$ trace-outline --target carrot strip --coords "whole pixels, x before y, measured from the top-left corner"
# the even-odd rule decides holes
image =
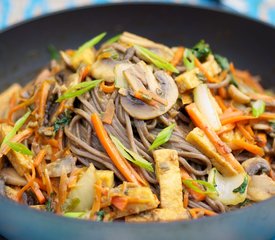
[[[267,144],[267,137],[265,133],[257,133],[256,136],[256,142],[258,146],[263,147]]]
[[[223,100],[220,96],[215,96],[215,99],[222,110],[223,112],[228,108],[225,104]]]
[[[45,112],[46,108],[46,104],[50,88],[51,85],[50,85],[48,81],[44,81],[42,85],[40,94],[41,95],[39,100],[38,113],[41,121],[45,120],[44,119]]]
[[[65,105],[66,101],[61,101],[57,109],[54,113],[51,119],[51,123],[55,123],[53,122],[56,121],[57,117],[65,110]]]
[[[247,141],[253,143],[254,141],[254,137],[250,135],[250,134],[245,128],[243,124],[239,123],[238,122],[237,126],[239,130],[246,139]]]
[[[39,178],[35,178],[35,180],[34,180],[38,185],[41,190],[46,191],[46,187],[43,183],[43,181]]]
[[[220,135],[224,133],[229,132],[235,128],[235,124],[230,123],[228,124],[227,124],[221,127],[221,129],[216,132],[218,136],[219,135]]]
[[[94,214],[100,210],[101,204],[101,200],[102,190],[101,192],[102,181],[99,179],[98,179],[95,184],[95,198],[91,211],[90,216],[94,216]]]
[[[194,61],[195,65],[205,76],[209,82],[213,83],[217,82],[217,81],[214,77],[210,76],[206,69],[204,67],[196,57],[195,57]]]
[[[249,143],[241,139],[234,139],[232,142],[232,143],[235,147],[236,148],[241,149],[245,149],[247,151],[252,153],[256,155],[262,156],[264,155],[264,151],[263,148],[257,146],[257,145]]]
[[[39,164],[40,166],[40,164],[43,160],[46,154],[46,153],[45,149],[42,149],[37,155],[34,161],[34,167],[37,167]]]
[[[243,172],[244,170],[240,164],[235,158],[231,152],[231,150],[219,137],[216,133],[208,124],[203,121],[203,117],[194,103],[192,103],[186,107],[186,110],[195,125],[204,131],[204,132],[210,141],[212,142],[216,149],[218,153],[222,155],[237,172]]]
[[[254,117],[249,115],[239,115],[241,116],[236,116],[225,118],[221,120],[222,125],[228,124],[230,123],[234,123],[247,120],[258,119]]]
[[[64,167],[62,167],[62,171],[61,173],[59,186],[58,191],[58,198],[59,200],[56,208],[58,213],[62,212],[61,211],[61,207],[64,203],[66,199],[67,195],[67,186],[68,180],[66,171]]]
[[[172,65],[175,66],[182,60],[184,52],[184,48],[182,47],[178,47],[177,51],[175,53],[171,62]]]
[[[47,193],[49,196],[53,191],[53,190],[50,178],[48,172],[48,171],[46,168],[44,171],[45,179],[45,181]]]
[[[123,211],[126,207],[128,204],[128,198],[124,196],[114,196],[113,198],[112,196],[111,202],[113,205],[121,211]]]
[[[104,81],[100,83],[100,90],[104,92],[105,93],[113,93],[115,89],[115,85],[114,84],[110,85],[106,85]]]
[[[106,107],[106,111],[103,113],[102,120],[104,123],[111,124],[115,113],[115,107],[113,99],[110,99],[107,104]]]
[[[205,214],[203,215],[212,216],[218,215],[216,212],[203,208],[192,208],[191,210],[195,212],[202,212]]]
[[[194,209],[189,209],[189,212],[190,214],[193,219],[197,219],[198,217],[196,211],[192,210]]]
[[[91,116],[91,120],[95,130],[97,136],[102,145],[110,157],[114,164],[122,174],[127,180],[127,181],[136,183],[140,185],[144,185],[144,183],[140,183],[137,179],[135,175],[133,173],[135,170],[130,166],[132,165],[127,166],[126,161],[127,163],[126,159],[121,156],[111,140],[106,131],[104,128],[103,124],[99,117],[95,112]]]
[[[189,195],[188,191],[184,191],[183,202],[183,207],[186,208],[188,207],[189,199]]]
[[[156,101],[162,104],[163,105],[167,106],[168,104],[167,100],[150,91],[145,89],[141,89],[137,92],[141,92],[139,93],[144,94],[150,98],[151,98]]]
[[[225,88],[226,87],[222,87],[218,89],[218,93],[220,96],[220,97],[224,99],[227,98],[227,92]]]
[[[196,201],[204,201],[206,197],[206,195],[202,193],[197,192],[194,190],[190,188],[186,187],[187,190],[195,200]],[[193,178],[189,175],[187,171],[184,170],[186,169],[181,168],[180,171],[181,175],[181,179],[184,180],[193,180]],[[193,184],[199,188],[201,188],[201,187],[198,183],[194,182]]]
[[[231,72],[233,75],[234,77],[236,75],[236,71],[233,63],[232,62],[229,64],[229,68]]]
[[[247,124],[245,127],[245,128],[253,138],[255,135],[252,128],[250,124]]]
[[[264,89],[263,88],[259,83],[260,82],[255,81],[251,75],[248,71],[235,70],[235,73],[236,77],[240,78],[243,82],[244,83],[249,86],[253,88],[256,91],[260,93],[264,93]]]

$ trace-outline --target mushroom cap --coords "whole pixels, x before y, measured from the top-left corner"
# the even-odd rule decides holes
[[[258,173],[269,172],[271,169],[269,163],[264,159],[260,157],[253,157],[255,158],[251,158],[243,162],[242,165],[247,173],[251,176],[253,175],[257,175]]]

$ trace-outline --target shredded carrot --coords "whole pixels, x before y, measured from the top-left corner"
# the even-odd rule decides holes
[[[219,215],[215,212],[204,208],[191,208],[193,209],[189,209],[191,210],[195,212],[195,213],[199,212],[203,212],[205,214],[203,215],[212,216]]]
[[[248,115],[239,115],[241,116],[236,116],[225,118],[224,117],[221,121],[222,125],[223,125],[231,123],[236,123],[241,121],[250,120],[256,119],[255,117]]]
[[[186,188],[191,195],[195,200],[196,201],[201,202],[199,201],[204,201],[206,197],[206,195],[202,193],[200,193],[190,188],[186,187]],[[193,178],[189,175],[187,171],[184,170],[186,169],[181,168],[180,171],[182,180],[193,180]],[[201,186],[197,183],[194,182],[193,184],[199,188],[201,188]]]
[[[46,154],[46,153],[45,149],[44,149],[40,150],[40,151],[37,155],[34,161],[34,167],[36,167],[40,165],[40,164],[43,160]]]
[[[99,178],[96,182],[94,188],[95,186],[95,197],[93,205],[91,211],[90,215],[93,216],[94,216],[94,214],[100,210],[101,206],[101,198],[102,192],[101,190],[102,182]]]
[[[36,197],[40,204],[43,204],[46,200],[46,199],[41,191],[39,187],[39,184],[35,181],[34,181],[31,187],[32,191],[34,192]],[[26,179],[31,179],[31,177],[29,176],[25,176],[28,178]]]
[[[253,138],[255,135],[252,128],[250,124],[247,124],[245,127],[245,128]]]
[[[247,142],[242,139],[234,139],[232,142],[232,143],[235,147],[236,148],[241,149],[245,149],[247,151],[252,153],[256,155],[262,156],[264,155],[264,151],[263,148],[256,146],[258,145],[252,144]]]
[[[64,131],[61,129],[59,129],[56,135],[57,140],[58,142],[58,146],[60,150],[63,150],[63,139]]]
[[[227,97],[227,91],[225,87],[222,87],[218,89],[218,93],[221,98],[226,99]]]
[[[237,126],[239,130],[248,142],[254,143],[254,137],[252,136],[251,135],[245,128],[243,124],[239,123],[238,122]]]
[[[140,182],[139,181],[133,173],[135,170],[131,167],[130,163],[128,166],[127,161],[127,160],[121,156],[105,130],[102,122],[99,117],[95,112],[91,116],[91,120],[95,129],[96,134],[99,140],[106,151],[110,157],[114,164],[122,174],[129,182],[133,182],[138,184],[141,185],[145,185],[144,181]]]
[[[240,164],[235,158],[231,152],[231,150],[219,137],[216,133],[203,119],[204,119],[202,115],[194,103],[192,103],[186,107],[186,110],[195,125],[201,129],[206,135],[211,142],[212,142],[216,149],[218,153],[222,155],[237,172],[243,172],[244,170]]]
[[[194,209],[189,209],[189,212],[192,218],[193,219],[197,219],[198,217],[196,211],[192,210]]]
[[[264,93],[264,89],[263,88],[259,83],[259,82],[254,80],[250,73],[247,71],[235,70],[235,76],[241,79],[243,82],[244,83],[250,87],[251,87],[256,91],[260,93]]]
[[[115,89],[115,87],[114,83],[111,85],[106,85],[104,81],[100,83],[100,90],[104,92],[105,93],[113,93]]]
[[[148,104],[149,105],[156,107],[158,107],[157,104],[157,102],[156,101],[152,99],[148,99],[147,96],[146,96],[142,93],[140,91],[136,91],[134,94],[134,97]]]
[[[194,62],[196,67],[203,73],[209,82],[214,83],[218,81],[214,78],[215,77],[210,76],[206,69],[204,67],[196,57],[195,58]]]
[[[38,110],[39,117],[42,122],[44,119],[46,107],[46,104],[49,92],[51,86],[48,81],[44,81],[40,90],[40,96]]]
[[[182,60],[184,52],[184,47],[178,47],[171,62],[172,65],[175,66]]]
[[[122,211],[125,209],[128,204],[128,198],[125,196],[113,196],[111,200],[111,203],[117,208]]]
[[[20,132],[11,139],[11,142],[15,142],[19,143],[21,142],[32,135],[33,131],[34,130],[29,128],[27,129],[26,129]],[[10,147],[6,144],[4,144],[4,145],[0,150],[0,158],[4,155],[5,155],[10,151]]]
[[[236,74],[236,71],[233,63],[232,62],[229,64],[229,68],[233,76],[237,75]]]
[[[216,131],[217,135],[222,135],[220,134],[226,133],[231,131],[235,128],[235,124],[234,124],[228,123],[230,124],[223,125],[217,132]]]
[[[167,106],[168,105],[168,101],[165,99],[150,91],[145,89],[141,89],[137,92],[141,92],[140,93],[145,95],[162,104],[163,105]]]
[[[53,190],[50,178],[48,172],[48,171],[46,168],[44,171],[45,179],[45,181],[47,193],[50,197],[50,195],[53,191]]]
[[[44,191],[46,191],[46,187],[43,182],[40,178],[35,178],[35,180],[34,181],[38,184],[40,189]]]
[[[255,139],[258,146],[263,147],[267,144],[267,138],[266,133],[257,133]]]
[[[189,201],[189,195],[188,191],[184,191],[183,200],[183,207],[186,208],[188,207]]]
[[[66,101],[61,101],[57,109],[54,113],[51,119],[51,123],[55,123],[53,122],[56,121],[57,117],[63,112],[64,112],[65,108],[65,105]]]
[[[113,99],[110,99],[107,104],[106,107],[106,111],[103,113],[102,120],[104,123],[111,124],[115,113],[115,105]]]
[[[219,77],[219,81],[217,82],[220,82],[224,80],[227,76],[228,74],[228,70],[223,70],[219,76],[218,79]]]
[[[62,171],[61,173],[59,186],[58,191],[58,199],[59,199],[56,209],[57,207],[57,212],[60,213],[61,211],[61,207],[64,203],[66,199],[67,195],[67,186],[68,180],[66,171],[64,167],[62,167]]]
[[[215,96],[215,99],[222,110],[223,112],[228,108],[225,104],[223,99],[219,96]]]
[[[82,70],[81,74],[80,72],[81,77],[81,81],[83,81],[89,74],[91,70],[91,65],[86,65]]]

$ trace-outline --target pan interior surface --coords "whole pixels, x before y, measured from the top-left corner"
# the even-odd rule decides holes
[[[192,46],[202,38],[211,45],[213,51],[229,58],[239,69],[248,69],[254,74],[262,76],[264,87],[272,88],[275,84],[275,62],[273,58],[275,54],[275,49],[273,45],[275,41],[275,29],[267,25],[235,15],[218,11],[179,5],[143,4],[119,4],[111,6],[103,6],[84,8],[55,14],[37,19],[10,29],[0,34],[0,85],[2,90],[14,82],[26,83],[32,79],[39,70],[49,62],[50,57],[47,48],[51,43],[58,49],[76,48],[82,43],[100,33],[106,31],[110,37],[126,30],[172,46],[184,43],[187,46]],[[63,218],[47,213],[42,213],[20,206],[1,198],[0,203],[0,234],[9,239],[156,239],[234,239],[269,239],[275,236],[275,198],[246,209],[211,218],[187,222],[141,224],[105,223],[95,223]]]

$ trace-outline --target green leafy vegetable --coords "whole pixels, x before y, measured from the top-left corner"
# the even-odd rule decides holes
[[[228,70],[229,68],[229,62],[227,58],[217,54],[214,54],[214,57],[216,61],[223,70]]]
[[[209,46],[210,45],[204,42],[206,41],[202,40],[198,42],[192,49],[193,54],[202,62],[206,61],[207,58],[212,51],[211,50]]]
[[[184,66],[185,66],[187,70],[192,70],[195,66],[195,65],[194,61],[195,57],[191,49],[186,48],[184,52],[183,59]]]
[[[85,212],[67,212],[63,214],[63,216],[73,218],[80,218],[84,216],[85,214]]]
[[[230,84],[232,84],[236,87],[239,88],[239,85],[237,81],[231,73],[230,72],[230,76],[231,80],[230,78]]]
[[[258,117],[262,114],[264,113],[265,109],[265,102],[262,100],[259,100],[255,101],[251,103],[252,107],[252,114],[254,117]]]
[[[210,183],[202,180],[195,180],[187,179],[182,181],[185,186],[199,193],[210,195],[216,195],[217,193],[216,189],[213,184]],[[200,188],[195,184],[194,183],[200,184],[206,188],[206,190],[203,190]]]
[[[54,125],[54,132],[56,133],[59,129],[63,129],[65,126],[69,124],[72,118],[71,112],[67,111],[63,114],[55,121],[53,127]]]
[[[4,144],[11,140],[10,139],[14,137],[19,130],[24,124],[30,115],[31,113],[31,111],[29,111],[19,119],[16,122],[13,128],[5,137],[2,142],[1,146],[2,148],[3,144]]]
[[[179,72],[173,65],[168,62],[163,58],[154,53],[148,49],[140,46],[135,45],[135,48],[140,55],[144,58],[152,63],[157,67],[164,70],[170,71],[175,73],[179,73]]]
[[[48,48],[48,50],[50,54],[52,60],[58,60],[60,59],[60,55],[59,52],[54,45],[49,45]]]
[[[252,204],[254,202],[250,201],[252,200],[246,199],[241,203],[240,202],[240,207],[245,207]]]
[[[114,43],[118,41],[121,35],[122,34],[118,34],[114,36],[106,41],[104,44],[110,44]]]
[[[246,190],[248,183],[248,176],[246,175],[243,182],[240,186],[233,190],[234,193],[237,193],[244,194]]]
[[[7,145],[13,150],[17,152],[21,153],[25,155],[29,155],[32,156],[33,154],[25,145],[21,143],[11,142],[6,142]]]
[[[90,81],[82,82],[70,88],[62,95],[56,100],[56,102],[60,102],[66,99],[73,98],[81,95],[87,92],[97,86],[103,80],[94,80]]]
[[[96,212],[96,217],[97,215],[96,221],[103,221],[105,214],[106,213],[102,210],[99,210],[101,211]]]
[[[175,126],[175,124],[171,124],[171,125],[165,128],[160,132],[158,134],[151,146],[149,148],[150,151],[160,146],[169,141],[170,138],[172,134],[173,130]]]
[[[151,172],[153,172],[154,171],[151,163],[146,160],[143,158],[138,154],[128,149],[115,137],[111,135],[110,136],[113,142],[117,148],[120,154],[125,158],[136,165],[141,167]]]
[[[78,48],[79,49],[75,52],[75,56],[79,55],[85,50],[89,48],[91,48],[101,41],[105,36],[106,34],[106,32],[104,32],[102,33],[97,36],[86,42]]]

